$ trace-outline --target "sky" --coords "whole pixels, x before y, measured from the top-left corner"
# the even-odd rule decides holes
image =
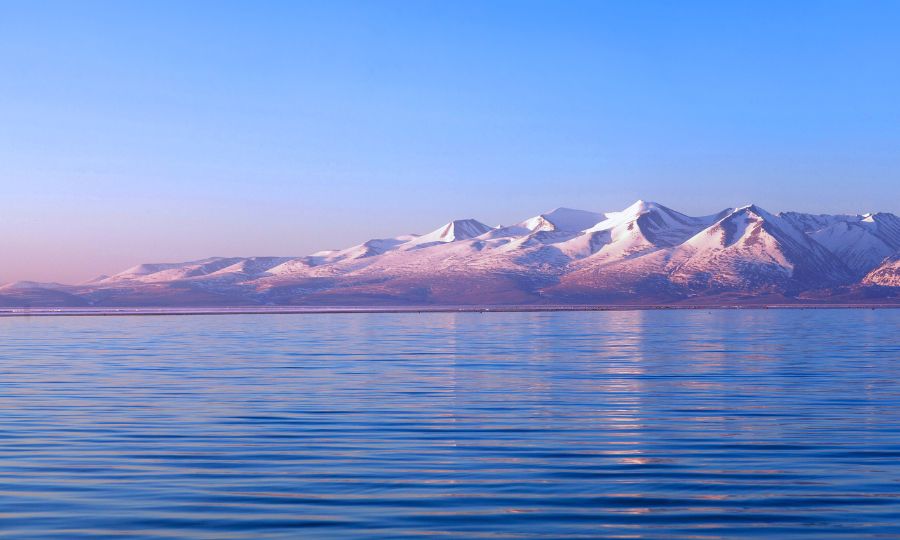
[[[827,213],[900,212],[900,2],[758,1],[358,1],[14,1],[0,2],[0,283],[23,279],[75,283],[145,262],[183,261],[211,256],[298,255],[352,245],[369,238],[427,232],[452,219],[473,217],[492,225],[513,223],[559,206],[605,211],[622,209],[638,199],[655,201],[698,216],[753,202],[772,212],[791,210]]]

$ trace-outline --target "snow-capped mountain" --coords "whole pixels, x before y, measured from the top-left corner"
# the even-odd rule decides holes
[[[181,263],[144,264],[76,286],[23,282],[0,287],[0,305],[180,306],[185,305],[386,305],[603,304],[854,302],[900,302],[900,218],[891,214],[818,215],[789,212],[774,215],[754,205],[726,209],[707,216],[691,217],[656,203],[639,201],[621,211],[601,213],[560,208],[505,226],[491,227],[474,219],[454,220],[428,233],[370,240],[348,248],[324,251],[301,257],[211,258]]]
[[[900,249],[900,218],[891,214],[882,213],[848,216],[813,215],[789,212],[782,215],[786,220],[834,253],[858,276],[862,276]]]

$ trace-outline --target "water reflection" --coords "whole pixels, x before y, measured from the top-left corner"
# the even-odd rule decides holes
[[[0,319],[0,536],[43,538],[117,536],[220,538],[370,537],[398,538],[440,534],[455,537],[549,537],[728,538],[759,535],[856,538],[900,536],[900,383],[898,379],[900,312],[888,310],[720,311],[477,314],[471,313]]]

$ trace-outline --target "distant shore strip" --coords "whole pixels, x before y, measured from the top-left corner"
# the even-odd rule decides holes
[[[893,309],[900,308],[900,303],[864,303],[842,304],[805,303],[765,304],[723,304],[704,305],[670,304],[626,305],[520,305],[498,306],[339,306],[319,307],[305,306],[179,307],[65,308],[0,308],[0,317],[94,316],[160,316],[183,315],[224,315],[295,314],[410,313],[472,313],[555,312],[624,311],[657,310],[713,310],[762,309]]]

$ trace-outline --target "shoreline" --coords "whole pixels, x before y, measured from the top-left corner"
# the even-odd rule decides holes
[[[409,313],[501,313],[621,311],[680,310],[756,310],[781,309],[900,309],[900,303],[794,304],[745,304],[678,305],[658,304],[636,305],[556,305],[536,306],[532,305],[510,306],[384,306],[284,307],[167,307],[163,308],[143,307],[103,308],[0,308],[0,318],[9,317],[99,316],[160,316],[183,315],[254,315],[265,314],[274,315],[380,313],[396,314]]]

